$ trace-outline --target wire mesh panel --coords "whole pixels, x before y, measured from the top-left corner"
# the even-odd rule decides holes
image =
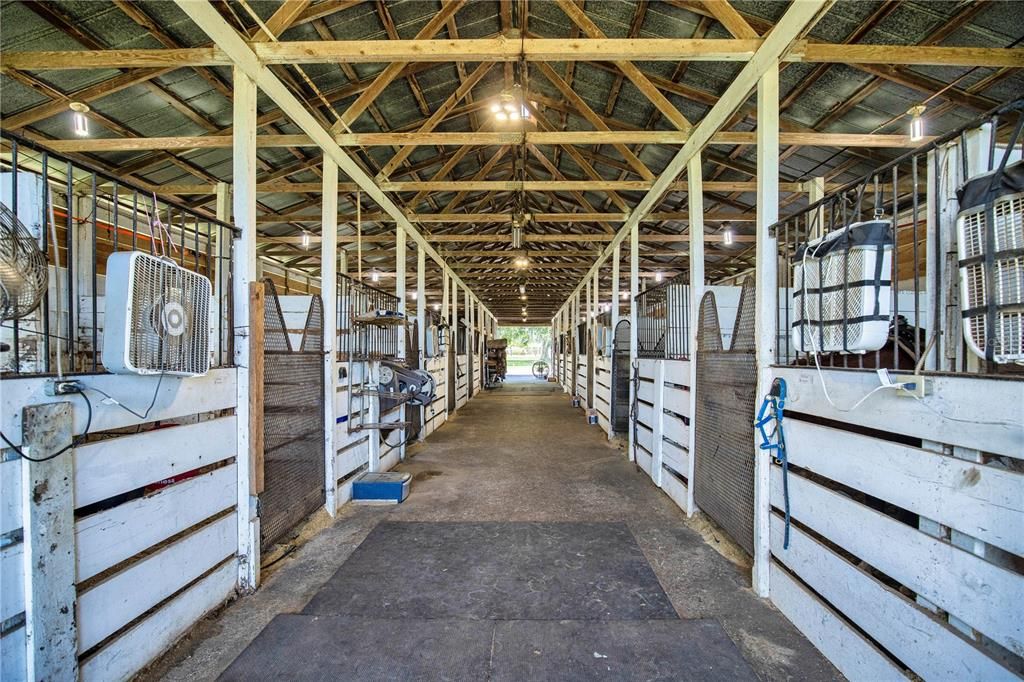
[[[324,423],[323,396],[323,306],[319,296],[313,296],[302,332],[302,339],[297,350],[293,348],[277,294],[272,283],[266,279],[264,311],[264,490],[259,494],[261,520],[260,533],[261,546],[266,550],[303,519],[321,506],[325,499]]]
[[[752,280],[748,278],[743,285],[730,349],[723,348],[714,292],[707,292],[701,301],[697,353],[696,450],[694,492],[697,505],[714,520],[747,552],[753,553],[754,487],[754,445],[752,431],[755,408],[756,377],[754,319],[754,289]]]
[[[620,320],[615,328],[612,360],[611,415],[611,420],[614,432],[627,433],[629,426],[630,398],[630,366],[629,355],[630,333],[630,324],[628,320]]]

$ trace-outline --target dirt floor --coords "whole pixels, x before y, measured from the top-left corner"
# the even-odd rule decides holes
[[[398,468],[414,475],[411,495],[402,505],[386,507],[346,505],[331,524],[315,517],[303,537],[305,543],[276,562],[255,594],[237,600],[198,624],[189,636],[141,676],[147,680],[210,680],[221,674],[277,614],[300,613],[380,522],[625,522],[680,619],[711,619],[720,624],[758,678],[766,680],[841,680],[841,676],[786,619],[767,602],[757,598],[749,588],[749,569],[744,556],[715,526],[699,516],[691,520],[610,442],[598,426],[590,426],[557,385],[523,378],[474,398],[426,441],[410,448],[407,461]]]

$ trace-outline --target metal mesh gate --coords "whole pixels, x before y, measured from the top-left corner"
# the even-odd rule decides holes
[[[272,282],[266,279],[264,310],[264,490],[259,494],[261,546],[266,550],[299,522],[325,503],[325,489],[323,382],[323,305],[319,296],[313,296],[304,326],[301,330],[302,339],[297,350],[293,348],[277,294]]]
[[[753,553],[754,487],[754,444],[752,427],[755,409],[756,377],[754,319],[754,287],[749,278],[743,284],[730,349],[723,348],[714,292],[707,292],[701,301],[698,333],[695,484],[694,491],[696,504],[723,528],[748,553]]]
[[[630,365],[629,356],[630,334],[630,321],[621,319],[616,326],[614,335],[611,380],[612,388],[611,420],[614,432],[626,433],[629,427],[630,393]]]

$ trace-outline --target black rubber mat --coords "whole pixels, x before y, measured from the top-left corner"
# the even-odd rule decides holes
[[[503,681],[544,680],[753,680],[757,679],[717,622],[703,620],[583,621],[494,621],[349,618],[336,616],[278,615],[219,678],[226,681],[243,680],[487,680]]]
[[[440,620],[352,619],[343,617],[284,614],[275,617],[220,677],[222,681],[281,680],[357,680],[361,682],[376,680],[410,681],[415,680],[486,680],[493,633],[491,625],[482,628],[478,622],[463,620]]]
[[[586,681],[595,680],[692,680],[709,681],[758,680],[718,622],[708,620],[620,621],[508,621],[495,623],[495,629],[490,680],[497,682],[532,680]]]
[[[384,523],[379,524],[305,608],[302,613],[387,618],[539,619],[546,620],[674,619],[678,616],[627,526],[621,523]]]

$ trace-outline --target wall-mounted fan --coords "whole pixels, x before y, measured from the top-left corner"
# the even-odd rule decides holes
[[[3,321],[24,318],[39,306],[47,286],[47,261],[36,240],[11,210],[4,204],[0,203],[0,317]]]
[[[102,359],[106,369],[114,373],[167,374],[186,376],[199,376],[209,372],[209,311],[212,289],[208,278],[179,266],[170,260],[133,251],[112,254],[107,260],[105,323]]]

